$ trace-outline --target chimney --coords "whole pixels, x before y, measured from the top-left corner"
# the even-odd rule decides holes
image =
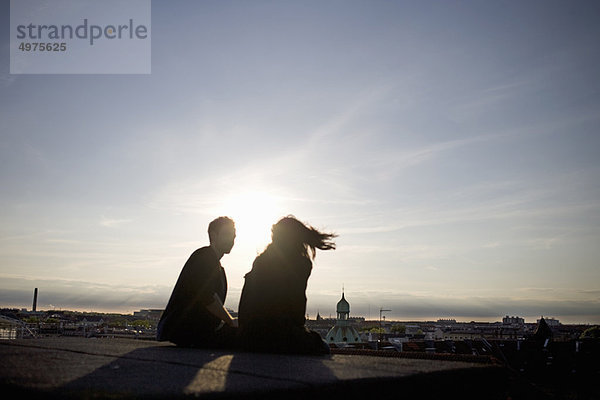
[[[34,291],[33,305],[32,310],[34,312],[36,312],[37,306],[37,300],[38,292],[38,288],[35,288]]]

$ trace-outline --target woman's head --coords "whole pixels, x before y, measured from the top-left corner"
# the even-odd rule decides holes
[[[272,228],[272,243],[277,246],[287,251],[293,252],[297,252],[307,257],[314,258],[316,249],[325,250],[335,249],[335,244],[332,239],[338,235],[327,233],[323,233],[312,227],[304,224],[292,216],[288,216],[279,220]],[[311,254],[307,253],[310,248]]]

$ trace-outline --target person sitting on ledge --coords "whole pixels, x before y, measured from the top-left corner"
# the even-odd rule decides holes
[[[224,254],[229,254],[234,244],[235,236],[235,225],[233,220],[227,217],[220,217],[209,223],[208,232],[210,245],[196,250],[191,255],[182,270],[166,307],[159,322],[157,330],[157,341],[170,341],[180,346],[188,347],[221,348],[235,347],[237,326],[237,319],[232,318],[224,306],[227,290],[227,282],[224,268],[220,265],[220,260]]]
[[[240,344],[244,350],[261,352],[307,354],[329,354],[329,347],[316,332],[308,330],[305,326],[306,298],[305,293],[316,249],[326,250],[335,249],[335,243],[331,240],[337,235],[320,232],[314,228],[305,225],[291,215],[278,221],[272,228],[272,243],[255,259],[251,271],[245,275],[245,281],[242,291],[238,311]]]

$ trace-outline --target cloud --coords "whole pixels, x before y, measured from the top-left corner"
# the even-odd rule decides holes
[[[103,216],[100,222],[100,225],[105,227],[112,228],[120,226],[120,225],[128,223],[133,221],[130,219],[115,219],[107,218]]]
[[[553,199],[561,193],[557,188],[549,187],[545,190],[533,188],[527,189],[519,184],[513,184],[511,190],[497,191],[490,187],[487,193],[481,191],[478,195],[471,191],[458,192],[444,198],[444,204],[439,204],[434,201],[429,204],[413,205],[393,210],[389,210],[385,213],[368,211],[362,214],[363,222],[344,227],[341,232],[345,234],[383,233],[418,227],[452,225],[462,223],[474,223],[494,221],[518,221],[515,227],[532,220],[547,221],[553,225],[559,233],[549,236],[545,235],[529,239],[528,244],[535,248],[550,248],[574,230],[577,226],[554,223],[559,218],[572,218],[579,215],[592,215],[600,209],[597,203],[578,203],[570,204],[560,203],[552,204]],[[364,221],[375,221],[380,223],[364,223]],[[492,242],[489,247],[498,243]]]
[[[485,87],[466,98],[449,107],[447,113],[451,116],[452,120],[462,122],[472,120],[484,114],[497,111],[503,104],[512,100],[518,98],[519,94],[531,87],[533,83],[531,78],[524,78],[517,81],[508,81],[489,87]]]
[[[166,304],[172,288],[164,285],[114,285],[78,280],[56,279],[44,279],[26,278],[14,276],[3,276],[0,286],[0,306],[4,306],[30,308],[32,303],[33,290],[36,286],[39,290],[38,301],[38,309],[45,309],[52,307],[63,309],[103,311],[126,312],[147,308],[163,308]]]
[[[395,85],[388,83],[376,85],[369,87],[361,93],[356,93],[341,111],[334,115],[325,123],[317,127],[310,135],[306,146],[300,150],[303,152],[311,152],[323,146],[323,141],[330,140],[339,141],[342,139],[347,139],[347,128],[353,121],[364,118],[364,115],[374,106],[384,100],[386,95],[393,91]]]

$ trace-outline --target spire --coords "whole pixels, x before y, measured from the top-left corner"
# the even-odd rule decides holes
[[[345,298],[344,292],[342,292],[342,297],[338,303],[336,308],[338,315],[338,319],[347,319],[350,311],[350,306],[346,299]],[[343,317],[339,314],[345,314],[345,317]]]
[[[535,339],[542,341],[544,341],[552,338],[553,334],[551,329],[548,325],[545,320],[542,316],[539,322],[533,335]]]

